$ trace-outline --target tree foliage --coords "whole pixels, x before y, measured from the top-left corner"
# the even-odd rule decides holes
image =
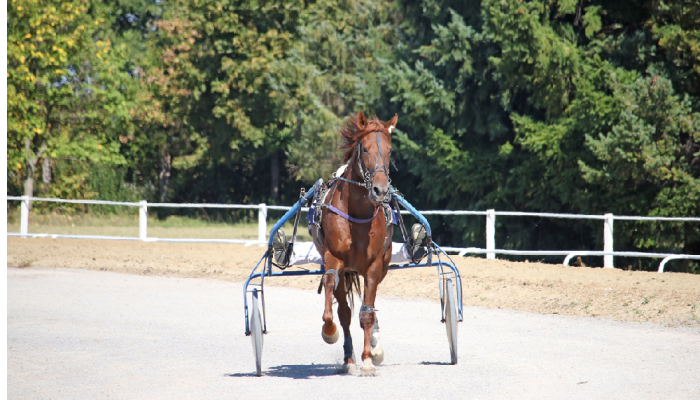
[[[399,135],[402,155],[419,185],[412,194],[451,208],[567,212],[593,214],[662,215],[700,215],[700,154],[697,105],[696,36],[698,18],[697,5],[667,6],[662,3],[487,0],[479,2],[421,2],[422,10],[412,1],[402,4],[410,22],[404,31],[417,41],[404,53],[403,62],[388,72],[391,82],[387,90],[409,118],[410,134]],[[499,223],[497,245],[505,248],[588,249],[602,246],[602,230],[598,223],[509,220]],[[700,248],[700,228],[691,224],[638,222],[616,231],[616,250],[649,249],[697,253]],[[480,237],[479,226],[451,225],[468,240]]]
[[[301,187],[329,174],[339,166],[338,131],[348,114],[362,110],[385,118],[399,112],[399,124],[393,138],[399,172],[391,174],[395,184],[418,208],[487,209],[568,213],[667,216],[700,216],[700,7],[697,2],[556,0],[383,0],[252,1],[248,0],[128,0],[59,2],[20,0],[8,4],[8,168],[15,177],[35,176],[40,157],[66,158],[49,189],[70,197],[112,185],[90,184],[71,159],[122,166],[125,172],[117,174],[138,187],[150,187],[156,201],[289,202]],[[599,221],[498,217],[497,242],[498,248],[587,250],[602,248],[602,227]],[[692,223],[616,222],[615,249],[700,253],[700,226]],[[454,245],[483,246],[483,218],[433,218],[437,242]],[[618,262],[646,269],[647,261],[617,258]],[[697,271],[697,265],[689,262],[678,268]]]
[[[102,33],[105,20],[97,10],[100,6],[82,1],[69,1],[65,2],[18,0],[8,4],[8,170],[24,181],[24,194],[32,195],[38,159],[69,157],[96,163],[121,164],[125,162],[119,153],[119,143],[115,140],[117,132],[128,131],[129,111],[133,106],[129,92],[129,77],[122,67],[122,47],[116,47]],[[66,176],[51,187],[52,192],[80,197],[86,194],[82,183],[84,177]]]

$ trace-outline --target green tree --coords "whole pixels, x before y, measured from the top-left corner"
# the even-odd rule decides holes
[[[435,203],[452,208],[618,214],[699,216],[698,189],[700,185],[700,156],[698,143],[696,66],[697,6],[687,4],[669,7],[662,3],[620,2],[486,0],[442,3],[430,1],[402,3],[402,30],[409,44],[400,55],[403,61],[385,71],[388,97],[403,109],[403,124],[410,126],[409,134],[398,132],[399,151],[412,175],[402,182],[417,182],[417,190],[405,189],[420,204]],[[602,247],[602,230],[598,223],[500,218],[497,241],[503,248],[586,249]],[[651,224],[644,222],[616,232],[616,250],[645,248],[696,253],[700,250],[700,228],[690,224]],[[465,239],[472,242],[483,235],[482,222],[445,222]]]
[[[127,74],[120,70],[124,48],[113,48],[111,41],[102,39],[99,26],[105,22],[89,3],[78,1],[57,2],[51,1],[19,1],[8,3],[8,170],[24,177],[24,195],[32,196],[39,159],[67,157],[109,164],[124,164],[115,133],[127,129],[130,105]],[[72,182],[73,196],[83,196],[81,183]]]
[[[193,70],[181,66],[198,56],[192,52],[192,46],[199,35],[189,22],[178,19],[153,21],[154,32],[151,36],[145,51],[153,57],[147,62],[141,62],[137,68],[140,81],[144,90],[138,98],[141,107],[133,110],[132,114],[139,126],[138,134],[122,138],[122,142],[128,142],[134,166],[144,179],[155,174],[158,184],[158,201],[167,202],[172,169],[188,170],[200,163],[207,148],[207,141],[196,132],[189,122],[196,100],[195,94],[203,83],[202,76],[187,75]]]
[[[328,175],[340,165],[337,148],[338,129],[348,114],[371,103],[382,92],[376,71],[392,54],[384,38],[396,30],[388,23],[388,13],[385,6],[363,1],[349,1],[230,3],[205,2],[173,2],[158,23],[157,39],[162,49],[163,68],[145,73],[158,88],[154,93],[153,100],[162,103],[163,116],[177,119],[190,133],[176,137],[195,137],[186,141],[198,161],[188,175],[212,174],[217,169],[230,170],[233,178],[239,177],[247,181],[243,185],[237,180],[223,185],[251,193],[248,184],[261,178],[259,168],[263,169],[271,187],[269,199],[278,201],[284,174],[307,183]],[[298,184],[288,184],[287,195],[293,195]],[[187,176],[182,175],[177,184],[187,186]],[[255,183],[253,192],[260,193],[261,183]]]
[[[144,70],[153,100],[158,104],[153,108],[158,115],[153,120],[162,134],[146,136],[162,144],[163,154],[172,152],[174,148],[182,149],[180,158],[173,158],[173,166],[191,170],[190,174],[202,176],[190,169],[197,167],[209,170],[239,165],[248,170],[251,161],[276,154],[284,146],[290,134],[290,127],[298,123],[285,109],[286,98],[277,98],[273,87],[284,84],[285,76],[283,61],[286,49],[292,47],[293,33],[302,3],[251,2],[237,2],[223,3],[212,1],[191,2],[179,1],[168,5],[161,20],[156,23],[158,31],[154,38],[160,62]],[[187,185],[187,176],[181,176],[179,185]]]
[[[307,184],[313,183],[320,177],[326,179],[341,165],[339,131],[349,114],[363,110],[372,115],[374,107],[382,93],[383,82],[378,72],[395,61],[392,46],[398,42],[397,28],[391,21],[392,11],[390,2],[350,1],[331,1],[310,2],[303,15],[303,20],[298,29],[296,47],[287,52],[286,62],[294,78],[293,84],[287,86],[287,96],[295,96],[298,100],[295,112],[300,122],[286,151],[288,160],[294,170],[294,177]]]

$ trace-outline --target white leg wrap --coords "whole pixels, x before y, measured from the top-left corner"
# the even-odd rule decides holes
[[[375,314],[375,323],[372,329],[371,336],[371,353],[372,363],[378,366],[383,362],[384,358],[384,353],[383,348],[379,342],[380,336],[377,318]]]
[[[376,337],[376,346],[372,348],[371,353],[371,359],[373,364],[378,366],[379,365],[383,362],[384,358],[384,353],[383,348],[379,342],[378,341],[379,337],[378,339],[379,334],[378,333],[373,335],[373,342],[375,339],[375,335]]]

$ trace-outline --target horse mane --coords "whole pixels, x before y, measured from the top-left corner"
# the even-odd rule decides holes
[[[358,120],[358,114],[355,114],[349,119],[341,130],[341,134],[344,142],[340,145],[340,149],[344,149],[345,151],[343,155],[343,163],[346,163],[353,157],[357,142],[363,139],[368,134],[378,130],[384,132],[384,125],[376,116],[372,119],[367,121],[364,128],[360,127]]]

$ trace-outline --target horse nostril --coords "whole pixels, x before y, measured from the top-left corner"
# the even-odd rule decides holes
[[[380,197],[380,192],[379,188],[375,186],[374,188],[373,186],[373,190],[376,197]]]

